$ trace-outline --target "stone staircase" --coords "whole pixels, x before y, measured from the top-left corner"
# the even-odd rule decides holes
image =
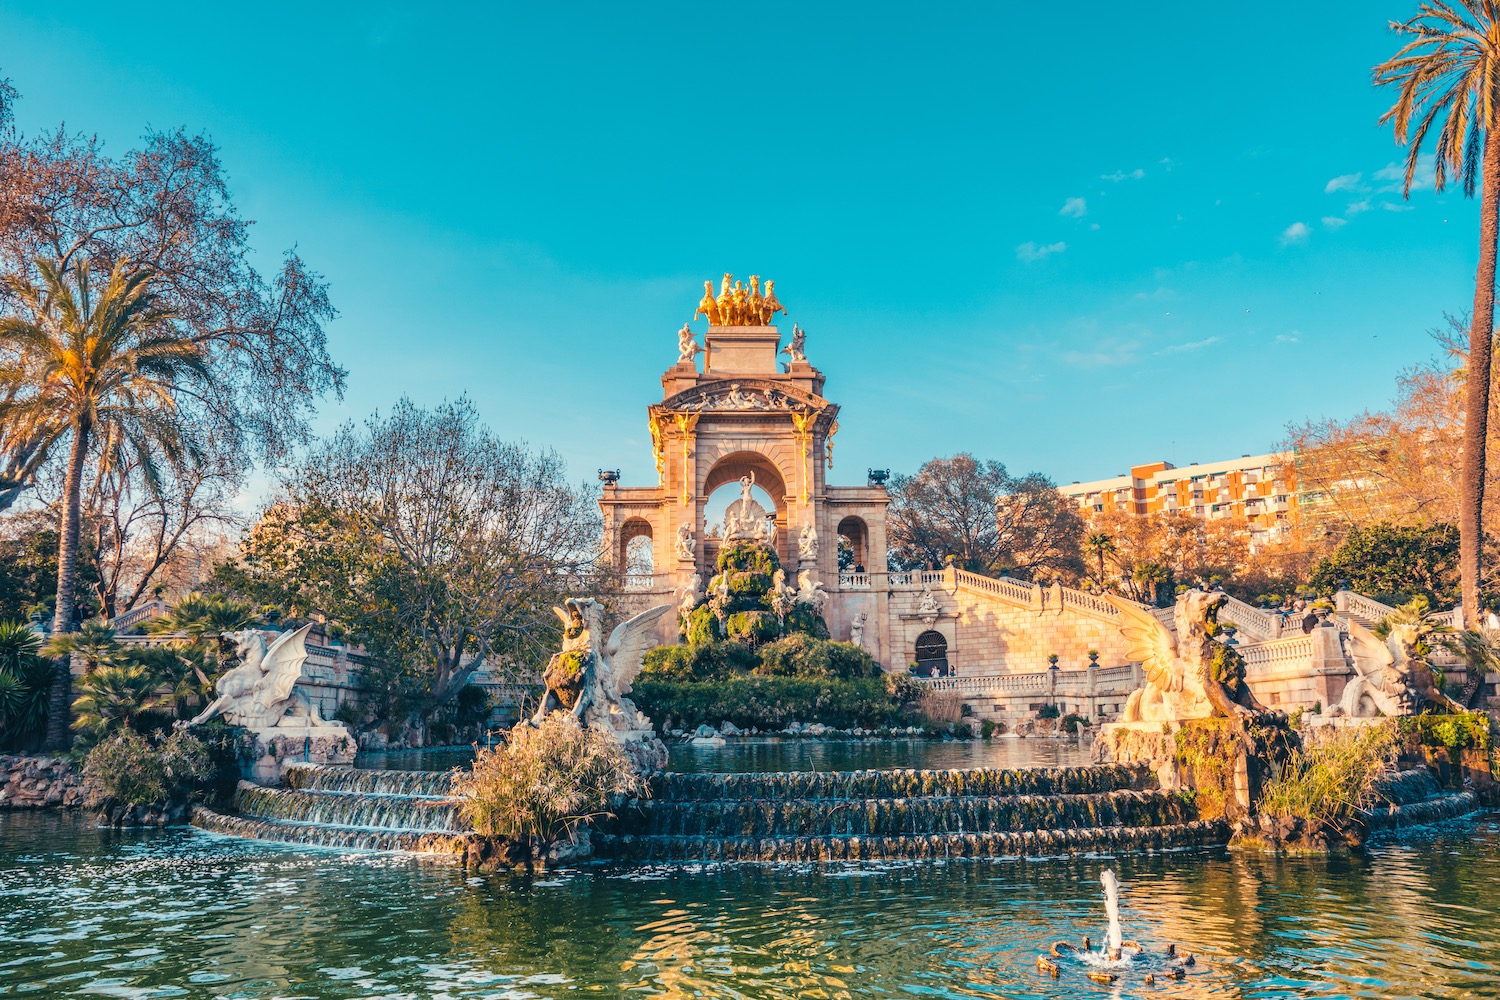
[[[1195,821],[1192,807],[1176,794],[1161,791],[1145,770],[1113,766],[1024,770],[871,771],[746,774],[665,774],[653,779],[653,796],[628,802],[616,818],[600,824],[593,839],[600,856],[631,861],[811,861],[958,857],[1053,856],[1092,851],[1151,850],[1225,843],[1229,833],[1223,823]]]

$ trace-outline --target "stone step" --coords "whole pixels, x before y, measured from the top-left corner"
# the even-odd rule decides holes
[[[1084,767],[1024,769],[874,770],[832,772],[708,773],[665,772],[651,777],[651,798],[660,801],[872,799],[948,796],[1072,795],[1157,787],[1154,775],[1145,767],[1110,764]]]
[[[907,798],[677,801],[635,800],[620,809],[616,818],[599,824],[604,832],[645,836],[767,837],[924,835],[954,833],[984,833],[1125,826],[1150,827],[1180,824],[1192,818],[1193,810],[1180,796],[1170,792],[1124,790],[1070,795],[954,796],[916,796]]]
[[[1217,819],[1143,828],[1119,827],[980,833],[952,833],[909,836],[726,837],[642,836],[596,833],[592,840],[600,858],[640,862],[675,861],[723,862],[736,861],[775,862],[809,862],[896,859],[1051,857],[1100,851],[1151,851],[1221,845],[1229,840],[1229,827]]]
[[[287,787],[303,790],[342,793],[396,795],[441,798],[452,794],[452,775],[448,772],[364,770],[346,766],[332,766],[297,762],[285,766],[282,779]]]
[[[1379,830],[1391,830],[1436,823],[1470,814],[1478,810],[1480,805],[1477,795],[1472,790],[1459,793],[1443,794],[1421,801],[1379,806],[1367,811],[1365,815],[1371,828]]]
[[[470,835],[440,832],[367,828],[278,821],[222,814],[200,805],[193,808],[191,821],[194,826],[206,831],[230,836],[308,846],[379,851],[402,851],[439,854],[462,854]]]
[[[457,832],[459,828],[457,799],[342,792],[329,792],[268,788],[241,780],[233,796],[234,812],[244,818],[358,828],[437,832]]]

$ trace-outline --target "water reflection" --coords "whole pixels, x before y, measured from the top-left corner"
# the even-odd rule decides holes
[[[815,867],[707,866],[593,870],[545,879],[472,878],[444,863],[403,856],[353,855],[252,843],[182,831],[116,836],[66,816],[0,816],[0,993],[49,996],[559,997],[581,991],[651,997],[1096,997],[1100,996],[1413,997],[1499,996],[1500,833],[1488,818],[1429,838],[1385,844],[1363,859],[1271,858],[1205,852],[1047,862],[896,863]],[[1106,989],[1069,970],[1057,981],[1036,975],[1034,957],[1056,938],[1100,940],[1105,922],[1098,877],[1105,866],[1121,876],[1124,934],[1157,951],[1172,941],[1199,958],[1187,980],[1147,988],[1128,976]]]

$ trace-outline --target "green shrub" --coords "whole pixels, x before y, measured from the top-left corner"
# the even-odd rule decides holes
[[[647,679],[685,681],[695,679],[694,670],[694,651],[691,647],[682,645],[662,645],[648,650],[643,657],[640,678]]]
[[[37,655],[43,640],[23,623],[0,622],[0,745],[22,744],[44,728],[47,716],[48,695],[53,677],[52,664]]]
[[[768,589],[770,579],[780,567],[779,558],[773,550],[762,543],[750,541],[737,541],[724,546],[720,551],[717,561],[719,571],[732,571],[761,574],[765,576]]]
[[[726,579],[729,592],[733,598],[747,599],[758,605],[766,596],[772,587],[772,578],[769,574],[750,572],[727,572]]]
[[[982,738],[989,739],[1005,730],[1003,723],[999,723],[994,720],[986,719],[981,722],[980,729],[980,734]]]
[[[830,631],[824,618],[817,614],[813,606],[807,603],[797,603],[786,616],[785,631],[789,634],[806,634],[818,639],[830,639]]]
[[[824,679],[756,676],[731,678],[712,682],[674,682],[643,679],[636,681],[631,695],[643,711],[655,718],[672,717],[688,728],[728,721],[741,728],[780,729],[794,721],[805,723],[818,722],[840,728],[856,726],[871,728],[896,722],[906,693],[905,686],[883,677],[852,679]]]
[[[459,812],[480,835],[551,842],[571,837],[578,826],[607,813],[614,796],[642,794],[646,787],[619,744],[608,735],[592,727],[582,727],[566,713],[553,713],[536,726],[519,725],[510,732],[505,743],[493,749],[479,748],[471,770],[460,772],[453,785],[460,798]]]
[[[718,619],[709,606],[705,604],[695,609],[689,616],[686,631],[686,637],[689,644],[695,647],[707,645],[720,639]]]
[[[795,633],[761,648],[760,655],[761,662],[754,672],[762,675],[842,678],[875,677],[881,672],[868,652],[850,643],[817,639],[803,633]]]
[[[974,734],[972,724],[968,722],[958,722],[953,724],[950,730],[951,734],[957,738],[962,739],[972,739]]]
[[[1065,732],[1071,734],[1076,734],[1080,726],[1089,726],[1089,720],[1084,716],[1074,713],[1070,713],[1062,717],[1060,724],[1060,728]]]
[[[98,804],[106,809],[121,806],[166,805],[185,801],[196,796],[213,777],[215,772],[209,749],[203,742],[185,731],[174,732],[163,740],[155,741],[127,729],[122,729],[102,740],[90,750],[84,761],[83,775]]]
[[[1400,735],[1406,742],[1429,747],[1444,747],[1453,752],[1468,749],[1488,750],[1491,746],[1490,718],[1486,713],[1472,712],[1447,715],[1425,714],[1401,718],[1398,723]]]
[[[1037,712],[1037,718],[1042,719],[1058,719],[1061,714],[1058,704],[1048,704],[1042,706]]]
[[[676,645],[655,647],[644,655],[641,679],[683,682],[716,680],[747,674],[758,665],[759,660],[754,651],[744,644],[735,642],[722,642],[699,647]]]
[[[730,641],[744,643],[753,647],[775,640],[779,632],[779,624],[775,615],[766,611],[741,611],[728,616],[726,631]]]

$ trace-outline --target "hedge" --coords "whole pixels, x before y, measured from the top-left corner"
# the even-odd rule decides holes
[[[725,720],[739,727],[778,731],[791,722],[818,723],[840,728],[857,726],[871,728],[898,722],[904,693],[887,678],[831,679],[772,676],[735,677],[716,681],[689,682],[649,679],[644,675],[634,683],[631,697],[642,710],[660,723],[671,717],[680,726],[692,728],[705,723],[716,726]]]

